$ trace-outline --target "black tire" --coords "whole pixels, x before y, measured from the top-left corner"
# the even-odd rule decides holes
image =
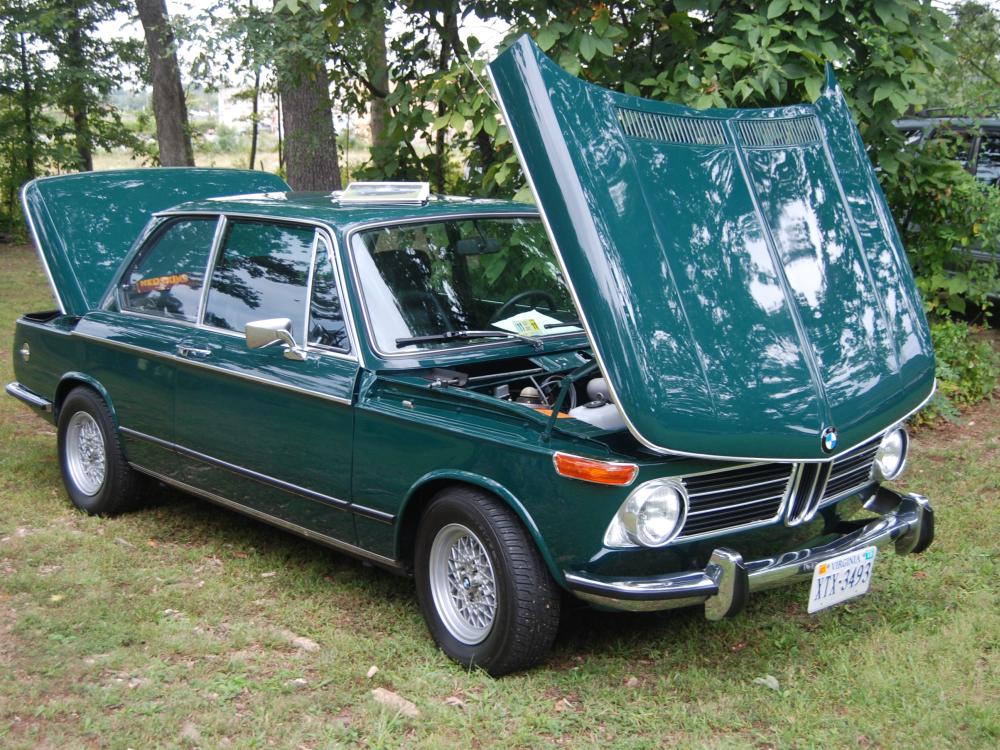
[[[547,654],[555,638],[559,623],[560,591],[550,575],[533,541],[517,517],[506,505],[489,495],[471,488],[455,487],[439,492],[423,514],[417,533],[414,564],[418,598],[429,630],[437,644],[450,658],[467,667],[479,666],[495,677],[528,668]],[[449,551],[448,560],[454,560],[458,550],[476,549],[479,560],[488,559],[489,565],[471,566],[474,571],[487,571],[489,575],[461,574],[462,589],[448,587],[441,568],[442,552]],[[461,601],[468,605],[470,599],[478,608],[477,613],[492,612],[488,626],[473,622],[461,612]],[[470,583],[470,575],[478,583]]]
[[[71,391],[61,406],[58,423],[58,451],[63,480],[72,503],[90,515],[108,516],[131,510],[139,504],[141,478],[126,460],[119,435],[108,407],[102,397],[90,388],[80,386]],[[94,456],[98,450],[103,450],[104,462],[103,477],[98,481],[96,473],[86,474],[86,467],[94,467]],[[78,458],[82,451],[80,432],[88,433],[83,442],[89,441],[86,459]]]

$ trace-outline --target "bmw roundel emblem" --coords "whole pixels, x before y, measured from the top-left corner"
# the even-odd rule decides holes
[[[831,453],[836,448],[838,441],[838,437],[836,429],[833,427],[828,427],[822,432],[821,439],[821,445],[824,452]]]

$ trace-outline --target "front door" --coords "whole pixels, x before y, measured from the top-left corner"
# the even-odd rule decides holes
[[[342,317],[337,284],[325,235],[313,227],[262,220],[227,219],[220,250],[212,269],[202,324],[184,341],[184,364],[177,371],[175,435],[180,458],[182,482],[275,519],[353,544],[356,536],[349,506],[353,427],[353,396],[358,367]],[[302,361],[286,358],[280,343],[252,351],[246,347],[244,328],[249,321],[288,317],[296,343],[307,352]]]

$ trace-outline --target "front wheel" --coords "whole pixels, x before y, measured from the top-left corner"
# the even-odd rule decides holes
[[[87,387],[77,387],[67,396],[60,409],[58,425],[58,450],[64,483],[72,503],[91,515],[113,515],[130,509],[138,503],[140,478],[127,462],[108,406],[96,392]]]
[[[418,530],[415,553],[415,572],[418,597],[429,630],[441,649],[452,659],[466,666],[481,666],[495,677],[531,666],[548,652],[556,635],[559,619],[560,594],[529,535],[513,512],[498,500],[471,488],[451,488],[440,493],[424,513]]]

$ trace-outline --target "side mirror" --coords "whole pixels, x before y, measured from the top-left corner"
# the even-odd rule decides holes
[[[245,331],[246,342],[249,349],[263,348],[276,342],[280,342],[285,346],[284,357],[296,361],[302,361],[306,359],[306,352],[296,344],[292,335],[292,324],[289,318],[276,318],[250,322],[246,324]]]

